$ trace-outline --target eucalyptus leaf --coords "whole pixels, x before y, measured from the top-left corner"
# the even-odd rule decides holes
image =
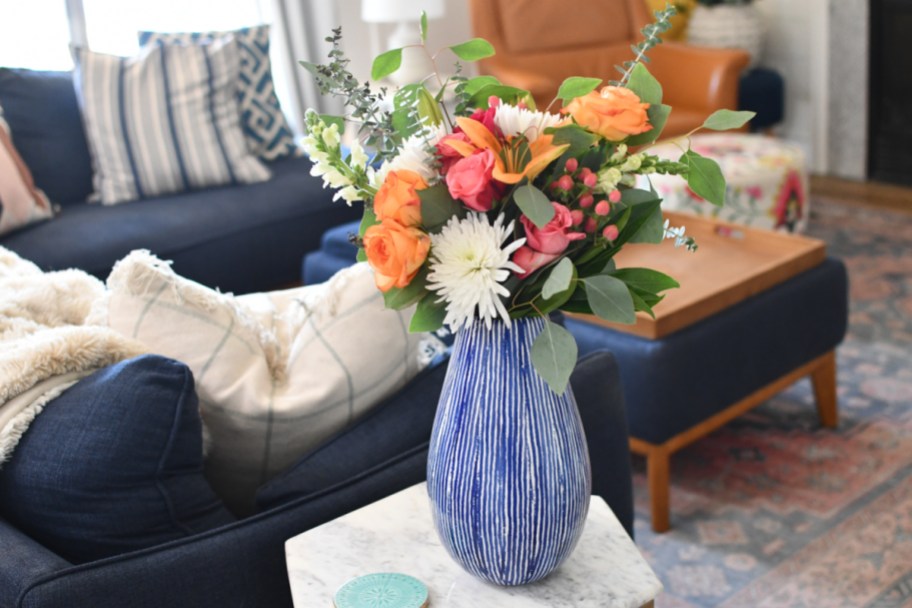
[[[573,124],[569,124],[564,126],[550,129],[547,131],[554,136],[552,142],[555,146],[566,144],[570,146],[564,154],[574,157],[592,147],[594,143],[598,140],[598,136],[578,125]]]
[[[632,70],[627,84],[627,88],[636,93],[642,102],[648,103],[654,105],[660,105],[662,102],[663,92],[661,84],[653,77],[645,66],[641,63],[637,63]]]
[[[427,38],[428,23],[428,19],[426,11],[422,11],[420,19],[420,37],[422,42],[426,42]]]
[[[661,243],[664,239],[664,218],[662,214],[661,208],[657,206],[647,217],[637,232],[632,235],[628,242],[633,243],[645,243],[656,244]]]
[[[495,53],[494,47],[487,41],[481,38],[474,38],[474,39],[458,44],[449,47],[452,52],[463,61],[472,62],[489,57],[493,56]]]
[[[417,191],[421,204],[421,212],[422,224],[425,230],[436,235],[452,217],[465,218],[467,213],[465,206],[457,200],[453,199],[449,194],[446,184],[442,182],[429,188]]]
[[[437,301],[439,297],[436,293],[430,293],[423,297],[418,303],[411,319],[409,327],[409,331],[413,333],[428,332],[436,331],[442,327],[446,314],[446,306],[444,301]]]
[[[612,276],[604,275],[599,275],[583,279],[589,303],[594,313],[599,317],[607,321],[628,324],[634,323],[636,319],[634,304],[626,284],[622,281]]]
[[[571,283],[574,273],[574,267],[572,262],[569,258],[563,257],[551,270],[542,288],[541,293],[543,299],[547,300],[559,293],[566,291],[570,288]]]
[[[713,160],[702,156],[692,150],[687,150],[678,161],[685,164],[689,167],[686,176],[688,185],[696,194],[717,206],[722,206],[725,200],[726,188],[725,179],[717,163]]]
[[[529,92],[523,89],[501,84],[486,84],[470,95],[469,101],[471,105],[483,109],[488,107],[490,97],[497,97],[506,103],[513,104],[524,102],[530,109],[534,108],[534,100]]]
[[[572,334],[562,327],[550,321],[546,321],[543,329],[532,345],[531,358],[534,369],[538,374],[548,385],[555,394],[563,394],[566,389],[577,359],[578,349],[576,342]]]
[[[465,93],[470,96],[477,92],[486,86],[499,86],[503,84],[495,77],[488,75],[482,75],[470,79],[465,83],[464,90]]]
[[[716,111],[705,120],[702,127],[708,129],[720,131],[739,128],[745,125],[749,121],[756,116],[756,112],[746,111],[734,111],[726,109],[721,109]]]
[[[362,218],[359,227],[358,236],[362,239],[368,227],[375,225],[379,222],[370,204],[365,204],[364,206]],[[363,247],[359,247],[356,257],[358,262],[367,262],[366,250]]]
[[[558,92],[558,97],[566,103],[578,97],[584,96],[596,89],[601,84],[602,80],[598,78],[571,77],[564,80],[560,86]]]
[[[679,283],[671,277],[654,269],[630,267],[616,270],[611,274],[616,278],[620,279],[630,287],[640,291],[645,291],[649,293],[657,294],[662,291],[680,287]]]
[[[371,71],[371,79],[378,81],[392,74],[400,68],[402,60],[402,48],[387,51],[377,56],[374,60]]]
[[[660,136],[667,122],[672,110],[671,106],[660,104],[652,104],[647,110],[647,114],[649,121],[653,128],[648,132],[632,136],[626,142],[628,146],[637,146],[651,143],[657,140]]]
[[[534,186],[530,185],[523,185],[516,189],[514,196],[514,200],[521,210],[537,227],[542,228],[548,224],[555,215],[554,208],[549,199],[541,190]]]
[[[423,267],[407,286],[403,288],[393,288],[383,294],[384,301],[387,308],[400,310],[418,302],[426,294],[427,268]]]

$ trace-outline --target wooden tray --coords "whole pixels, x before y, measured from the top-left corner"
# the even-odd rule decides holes
[[[715,220],[666,211],[672,226],[686,226],[686,234],[694,237],[698,245],[697,252],[689,252],[683,247],[675,248],[671,239],[659,245],[641,244],[626,245],[615,258],[618,267],[644,267],[656,269],[675,278],[682,286],[667,292],[664,300],[654,307],[655,319],[638,312],[636,324],[628,325],[606,322],[594,316],[575,314],[571,316],[624,332],[652,339],[660,338],[695,323],[820,264],[826,257],[825,243],[817,239],[747,227]]]

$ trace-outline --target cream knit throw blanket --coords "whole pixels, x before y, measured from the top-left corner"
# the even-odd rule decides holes
[[[73,270],[43,273],[35,265],[0,246],[0,467],[9,458],[24,432],[47,403],[82,378],[103,367],[146,351],[141,345],[108,328],[85,323],[93,305],[102,299],[105,289],[103,283],[81,271]]]

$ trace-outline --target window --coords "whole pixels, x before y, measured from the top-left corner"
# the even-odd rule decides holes
[[[152,1],[98,0],[81,0],[84,8],[87,38],[90,46],[94,51],[119,55],[133,55],[138,49],[137,32],[143,30],[171,32],[229,30],[266,22],[259,0],[156,0]]]
[[[46,70],[66,70],[72,68],[72,60],[69,49],[70,32],[64,0],[14,0],[2,3],[2,16],[0,16],[0,66],[15,67],[24,67]]]

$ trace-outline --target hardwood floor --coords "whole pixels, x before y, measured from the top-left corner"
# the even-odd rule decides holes
[[[829,199],[852,204],[903,211],[912,214],[912,188],[876,182],[864,181],[856,181],[827,176],[812,175],[810,179],[810,186],[811,196],[818,200]]]

